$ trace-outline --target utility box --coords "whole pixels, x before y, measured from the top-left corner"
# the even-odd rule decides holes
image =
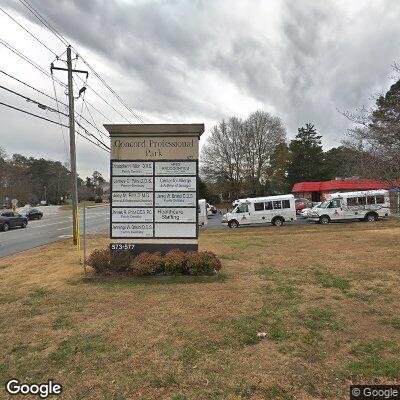
[[[177,248],[183,251],[193,251],[198,249],[198,215],[197,211],[198,197],[197,189],[198,173],[199,139],[204,130],[204,124],[120,124],[116,125],[104,125],[110,134],[111,144],[110,177],[110,244],[112,252],[130,250],[134,255],[144,251],[164,253],[173,248]]]

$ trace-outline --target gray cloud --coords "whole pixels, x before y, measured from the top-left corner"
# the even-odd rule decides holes
[[[317,2],[313,0],[265,2],[254,0],[227,2],[223,0],[196,1],[190,0],[150,1],[93,0],[89,1],[69,0],[30,0],[31,4],[78,47],[97,57],[96,66],[129,103],[149,119],[160,121],[206,121],[208,127],[233,113],[243,116],[256,108],[263,108],[280,115],[287,127],[289,137],[294,137],[298,127],[307,122],[313,122],[324,136],[326,146],[337,145],[349,124],[336,109],[352,109],[368,102],[369,95],[388,88],[391,62],[399,58],[400,32],[400,3],[394,0],[378,1],[338,1],[330,0]],[[5,5],[25,17],[37,23],[16,1]],[[94,157],[90,154],[86,159],[90,166]]]

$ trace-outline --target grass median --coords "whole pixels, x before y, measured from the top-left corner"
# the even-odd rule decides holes
[[[63,385],[65,399],[312,399],[348,399],[348,385],[352,382],[397,382],[400,378],[400,229],[397,220],[373,223],[349,223],[268,228],[259,227],[219,231],[203,231],[200,237],[200,249],[214,251],[223,261],[222,277],[213,281],[172,279],[109,280],[83,283],[82,272],[70,241],[52,244],[0,260],[0,333],[1,339],[0,384],[14,376],[24,382],[43,382],[50,378]],[[106,237],[90,237],[90,249],[106,245]]]

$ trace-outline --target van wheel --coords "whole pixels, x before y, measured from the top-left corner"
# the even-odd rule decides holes
[[[367,215],[366,213],[365,219],[364,217],[365,221],[370,222],[374,222],[378,220],[378,215],[375,213],[368,213]]]
[[[275,226],[279,226],[277,227],[283,226],[284,222],[283,218],[278,217],[274,219],[273,218],[272,224]]]
[[[238,221],[234,220],[232,220],[228,222],[229,229],[230,228],[237,228],[239,225]]]
[[[325,216],[321,216],[319,219],[319,222],[322,224],[326,224],[330,223],[330,219],[329,216],[323,215]]]

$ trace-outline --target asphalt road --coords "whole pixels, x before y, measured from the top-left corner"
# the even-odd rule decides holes
[[[42,219],[29,221],[26,229],[15,228],[7,232],[0,232],[0,258],[22,251],[46,244],[72,237],[72,220],[71,211],[60,211],[58,206],[51,206],[47,207],[38,207],[43,211],[44,215]],[[86,231],[88,234],[99,233],[108,233],[109,229],[109,206],[105,205],[100,207],[86,208]],[[83,229],[82,224],[82,210],[80,211],[81,233]]]
[[[0,258],[32,248],[72,237],[72,220],[71,211],[60,211],[59,206],[39,207],[44,213],[43,219],[30,221],[26,229],[16,228],[6,232],[0,232]],[[109,230],[109,205],[86,208],[86,232],[89,234],[108,234]],[[209,216],[207,226],[199,229],[229,229],[226,224],[221,224],[222,214],[219,213],[214,215]],[[300,219],[289,224],[305,224],[308,220]],[[81,232],[83,232],[82,221],[82,210],[80,210]],[[260,226],[273,226],[269,224],[257,225]]]

